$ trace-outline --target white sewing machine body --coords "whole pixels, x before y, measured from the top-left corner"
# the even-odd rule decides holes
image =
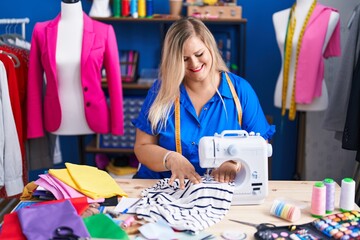
[[[226,130],[220,134],[216,134],[213,136],[206,136],[201,138],[199,144],[199,153],[200,165],[201,167],[210,169],[219,167],[222,163],[231,160],[241,162],[241,169],[235,179],[235,184],[236,188],[233,196],[232,205],[244,205],[259,204],[263,203],[268,193],[268,159],[272,154],[272,146],[266,142],[265,139],[258,134],[250,133],[250,136],[245,130]]]

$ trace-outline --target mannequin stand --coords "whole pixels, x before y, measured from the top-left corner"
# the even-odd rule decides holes
[[[294,180],[302,180],[304,171],[305,157],[305,147],[306,127],[306,112],[304,111],[297,112],[298,116],[298,134],[297,151],[296,168],[295,173]]]
[[[78,135],[78,145],[79,157],[79,161],[81,165],[87,164],[86,163],[86,161],[84,147],[84,141],[85,137],[84,135],[80,135],[79,137]]]

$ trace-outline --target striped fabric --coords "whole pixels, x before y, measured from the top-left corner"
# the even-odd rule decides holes
[[[138,217],[150,222],[156,222],[161,219],[165,220],[172,228],[182,231],[188,231],[196,233],[205,229],[221,221],[230,208],[234,190],[234,183],[221,183],[203,179],[203,182],[199,184],[193,184],[189,181],[186,182],[185,189],[181,190],[178,181],[174,182],[173,186],[168,185],[169,177],[161,180],[152,187],[142,191],[142,199],[136,207],[135,211]]]

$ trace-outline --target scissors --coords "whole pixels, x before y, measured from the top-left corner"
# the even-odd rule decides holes
[[[87,238],[82,238],[76,235],[71,227],[63,226],[59,226],[61,227],[56,228],[54,232],[54,237],[50,240],[74,240],[85,239]]]
[[[232,219],[228,219],[231,221],[242,224],[249,226],[251,226],[257,229],[258,230],[262,230],[270,228],[274,228],[277,226],[271,223],[264,223],[256,224],[243,221],[236,220]]]
[[[49,240],[108,240],[104,238],[80,237],[79,235],[74,234],[74,230],[70,227],[66,226],[61,226],[57,228],[56,228],[54,232],[54,236]]]
[[[256,228],[259,233],[260,236],[264,239],[271,239],[271,231],[268,229],[274,228],[277,226],[271,223],[264,223],[256,224],[243,221],[236,220],[232,219],[228,219],[231,221],[242,224]]]

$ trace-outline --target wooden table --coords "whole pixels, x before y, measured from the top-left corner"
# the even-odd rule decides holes
[[[266,222],[275,224],[277,226],[281,226],[293,224],[297,225],[310,222],[314,220],[310,213],[312,189],[315,182],[313,181],[269,181],[269,194],[264,203],[260,205],[236,206],[232,206],[230,210],[222,221],[205,230],[207,232],[215,235],[218,239],[222,239],[221,235],[224,231],[231,230],[239,230],[247,234],[247,239],[254,239],[255,228],[230,221],[227,219],[234,219],[254,223],[261,223]],[[295,200],[302,203],[305,207],[302,211],[300,220],[292,223],[277,217],[270,215],[270,209],[275,199],[282,198],[290,200]],[[129,194],[129,197],[139,197],[141,190],[153,186],[158,180],[130,179],[114,179],[125,192]],[[335,204],[335,213],[339,211],[340,188],[336,183]]]

